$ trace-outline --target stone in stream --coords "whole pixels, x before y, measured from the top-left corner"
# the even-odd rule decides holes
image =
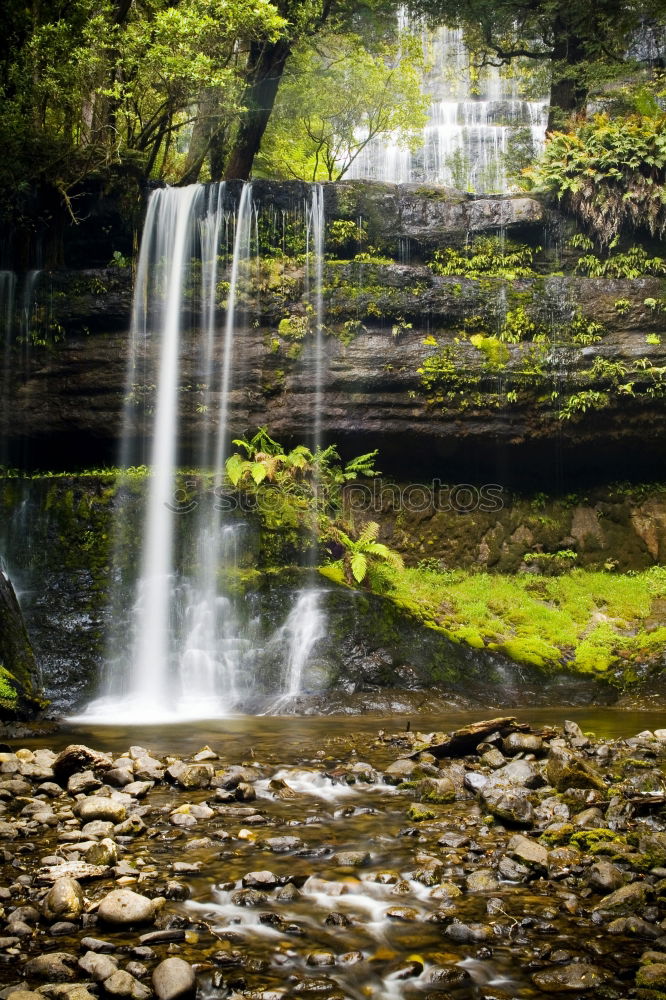
[[[490,926],[478,923],[470,924],[466,924],[455,919],[443,932],[454,941],[458,943],[476,943],[492,940],[494,933]]]
[[[606,785],[599,772],[586,761],[568,751],[561,748],[551,747],[546,772],[548,783],[561,792],[571,788],[578,789],[595,789],[605,793]]]
[[[102,781],[90,769],[85,771],[77,772],[71,775],[67,782],[67,790],[72,795],[81,794],[86,794],[101,787]]]
[[[105,994],[112,997],[127,998],[127,1000],[147,1000],[152,994],[151,990],[142,984],[129,973],[124,970],[116,970],[109,978],[104,981],[103,986]]]
[[[320,950],[307,954],[306,963],[308,966],[320,968],[323,967],[331,967],[335,965],[335,955],[331,952]]]
[[[267,838],[263,843],[271,852],[278,854],[283,853],[287,853],[291,851],[296,850],[303,846],[303,841],[299,838],[295,836],[282,836],[280,837]]]
[[[101,922],[113,926],[120,927],[154,922],[156,907],[153,900],[127,889],[120,889],[111,892],[103,898],[99,906],[98,915]]]
[[[333,855],[331,859],[331,863],[340,867],[362,867],[370,863],[371,857],[369,853],[365,851],[340,851]]]
[[[63,877],[56,880],[46,896],[42,904],[42,913],[46,920],[53,921],[57,919],[68,921],[77,921],[83,912],[84,904],[83,893],[80,884],[72,877]]]
[[[82,948],[83,948],[96,953],[113,953],[117,948],[116,944],[100,939],[89,936],[82,938],[80,943]]]
[[[196,979],[194,971],[190,965],[182,959],[174,956],[164,960],[155,968],[152,978],[153,988],[159,1000],[186,1000],[196,994]]]
[[[75,968],[77,961],[73,955],[65,952],[52,952],[35,957],[26,963],[25,970],[26,976],[43,980],[48,983],[52,982],[57,983],[72,982],[77,978]]]
[[[532,975],[532,980],[542,991],[550,993],[575,993],[595,989],[607,981],[611,976],[602,969],[588,963],[573,963],[571,964],[543,970]]]
[[[253,769],[240,766],[233,766],[215,772],[211,784],[213,788],[221,788],[227,790],[235,790],[241,782],[247,783],[251,783],[259,777],[258,773]]]
[[[269,900],[266,894],[255,889],[242,889],[235,892],[231,895],[231,900],[236,906],[253,907],[263,905]]]
[[[543,752],[544,746],[542,738],[534,734],[520,733],[515,732],[510,734],[502,740],[502,751],[507,756],[514,756],[520,753],[530,753],[538,755]]]
[[[616,914],[622,914],[631,915],[637,912],[642,912],[645,907],[649,888],[644,884],[635,882],[621,887],[602,899],[595,905],[594,910],[611,911]]]
[[[666,962],[661,961],[643,965],[636,974],[636,986],[651,990],[664,991],[666,988]]]
[[[92,978],[96,982],[103,982],[109,978],[118,968],[118,962],[104,954],[101,954],[94,951],[88,951],[78,960],[78,966]]]
[[[418,789],[418,795],[422,803],[447,804],[456,800],[456,790],[453,781],[447,777],[441,778],[427,778],[420,781]]]
[[[80,771],[89,770],[95,772],[109,770],[112,766],[112,758],[107,754],[98,752],[84,745],[78,745],[74,744],[67,747],[57,755],[52,765],[55,779],[58,783],[65,787],[70,776]]]
[[[115,864],[118,859],[118,849],[116,844],[109,838],[104,838],[103,840],[90,846],[85,853],[85,859],[87,863],[98,866],[110,866]]]
[[[242,880],[242,884],[244,888],[263,890],[271,890],[277,887],[279,881],[277,876],[273,873],[267,870],[250,872],[243,876]]]
[[[496,892],[498,888],[498,882],[494,874],[491,870],[483,869],[472,873],[466,878],[466,887],[468,892]]]
[[[78,815],[84,823],[99,820],[116,824],[125,819],[126,815],[126,809],[123,803],[114,798],[100,795],[91,795],[79,802],[77,806]]]
[[[611,893],[623,886],[627,880],[627,876],[615,865],[607,861],[602,860],[592,865],[587,874],[588,885],[597,892]]]
[[[417,910],[411,907],[405,906],[394,906],[387,909],[385,914],[387,918],[398,921],[411,922],[418,920],[419,914]]]
[[[534,821],[534,811],[526,790],[522,788],[487,787],[483,789],[482,796],[485,804],[491,813],[504,821],[517,826],[528,827],[532,826]]]
[[[134,798],[139,799],[144,798],[154,786],[155,782],[146,780],[142,781],[134,780],[124,787],[124,792],[130,795]]]
[[[214,770],[211,764],[205,762],[189,765],[182,761],[176,761],[167,768],[165,776],[168,781],[188,790],[205,788],[209,787],[214,776]]]
[[[123,788],[134,781],[134,775],[132,770],[128,767],[114,767],[105,773],[105,782],[115,787]]]
[[[509,856],[516,860],[521,864],[531,868],[546,871],[548,867],[548,851],[544,846],[520,834],[516,834],[510,839],[507,849]]]

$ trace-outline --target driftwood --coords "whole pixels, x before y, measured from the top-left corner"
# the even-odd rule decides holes
[[[36,877],[39,884],[51,883],[63,877],[70,877],[80,881],[90,880],[108,876],[111,870],[108,866],[101,866],[79,861],[71,861],[60,864],[43,868],[38,871]]]
[[[524,732],[530,730],[529,724],[519,723],[515,717],[500,717],[473,723],[449,734],[441,741],[426,745],[420,745],[418,750],[409,755],[413,759],[423,752],[428,752],[437,758],[454,757],[464,756],[474,751],[477,746],[493,733],[498,733],[503,737],[512,732]]]

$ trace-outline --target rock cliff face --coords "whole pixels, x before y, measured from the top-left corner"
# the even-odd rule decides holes
[[[14,590],[7,576],[0,569],[0,719],[11,719],[27,717],[43,704],[38,693],[39,682],[37,665]]]
[[[398,474],[428,473],[521,482],[532,479],[553,489],[572,476],[618,480],[630,474],[654,479],[665,448],[666,410],[654,384],[664,381],[666,313],[644,303],[660,302],[661,279],[615,280],[540,275],[506,284],[435,275],[423,266],[333,261],[326,266],[325,383],[321,419],[326,438],[353,452],[379,447],[383,469]],[[10,463],[39,467],[69,467],[114,461],[121,431],[121,413],[126,390],[131,281],[129,271],[53,272],[42,280],[54,337],[33,347],[27,362],[11,357],[9,384],[0,413],[0,438],[4,438]],[[258,294],[249,296],[246,324],[238,334],[230,416],[234,434],[266,424],[277,437],[306,441],[311,431],[315,392],[315,354],[302,297],[303,271],[268,262],[260,276]],[[192,445],[205,420],[215,425],[216,393],[209,412],[201,415],[200,339],[187,333],[182,344],[180,446],[184,461],[190,460]],[[534,338],[506,344],[497,338],[501,312],[526,317],[540,328],[561,330],[576,322],[601,324],[594,344]],[[131,385],[133,430],[138,441],[149,432],[155,384],[148,350],[144,377]],[[580,392],[600,393],[601,407],[563,414],[570,398]],[[220,332],[215,378],[219,379],[223,350]],[[636,374],[632,390],[618,389],[632,373]]]

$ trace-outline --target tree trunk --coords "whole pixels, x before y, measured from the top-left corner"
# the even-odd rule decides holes
[[[184,171],[180,183],[189,184],[197,182],[206,157],[209,152],[214,135],[219,124],[219,117],[217,113],[219,96],[216,88],[206,88],[200,95],[197,105],[197,113],[193,126]]]
[[[251,46],[246,74],[246,83],[242,103],[247,110],[243,116],[225,170],[225,178],[247,180],[250,175],[254,159],[258,151],[273,108],[279,86],[286,63],[291,51],[291,43],[285,39],[274,43],[261,45],[255,42]]]
[[[588,96],[588,89],[581,77],[580,69],[586,58],[586,52],[584,44],[561,18],[556,17],[554,27],[555,46],[553,53],[553,76],[551,86],[548,131],[561,127],[566,118],[585,109]]]

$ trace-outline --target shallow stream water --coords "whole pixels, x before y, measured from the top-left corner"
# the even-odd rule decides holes
[[[153,790],[144,820],[155,832],[126,842],[126,880],[136,891],[171,896],[168,905],[183,933],[175,951],[196,964],[204,997],[251,997],[260,1000],[278,1000],[283,997],[374,998],[428,997],[455,1000],[534,1000],[548,995],[534,987],[530,973],[556,961],[581,960],[605,969],[612,978],[600,995],[615,1000],[623,997],[623,983],[630,984],[644,942],[609,937],[572,890],[564,860],[561,880],[497,881],[491,861],[506,848],[507,831],[487,820],[476,800],[435,806],[430,821],[416,825],[407,814],[414,795],[384,783],[375,771],[400,756],[400,748],[376,738],[379,731],[394,733],[406,729],[406,717],[280,718],[238,716],[224,720],[159,727],[71,727],[30,743],[59,747],[79,741],[101,750],[121,752],[138,743],[158,755],[192,755],[207,743],[221,758],[216,767],[245,763],[260,770],[255,802],[231,802],[186,830],[167,825],[168,815],[181,804],[214,805],[209,790],[183,792],[164,785]],[[513,713],[535,727],[560,724],[568,717],[600,738],[617,739],[665,726],[664,713],[562,708]],[[446,731],[498,713],[490,711],[410,718],[411,731]],[[491,936],[459,941],[445,932],[452,918],[485,928]],[[129,956],[138,943],[136,934],[114,938]],[[248,873],[260,873],[267,885],[248,886]],[[187,900],[173,895],[173,880],[186,887]],[[359,761],[355,784],[348,784],[348,767]]]

